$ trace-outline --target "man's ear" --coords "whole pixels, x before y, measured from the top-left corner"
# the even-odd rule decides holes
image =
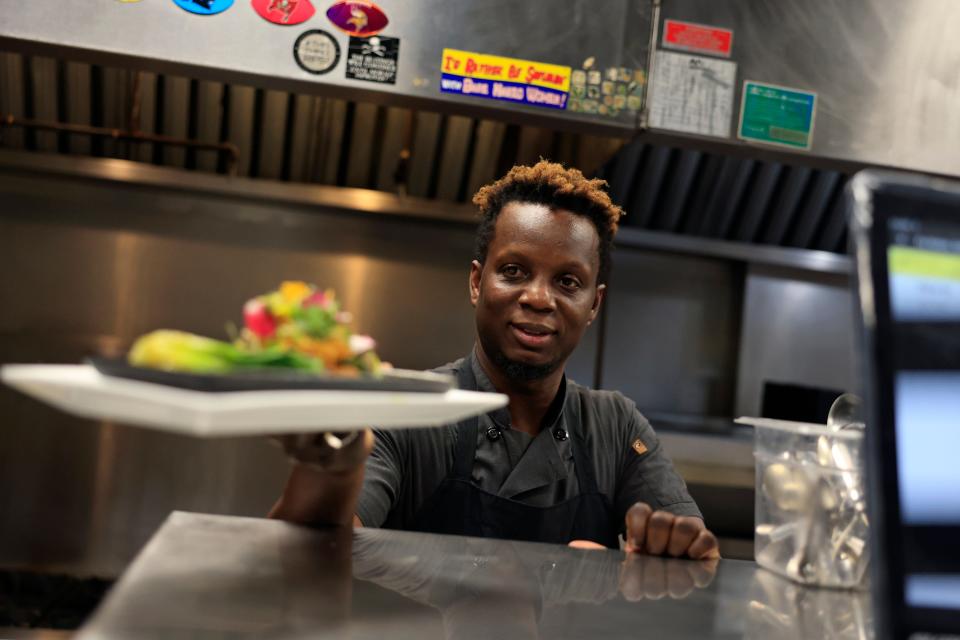
[[[590,313],[587,325],[591,324],[598,314],[605,295],[606,287],[605,283],[597,286],[597,290]]]
[[[469,289],[471,305],[476,307],[480,294],[480,286],[483,266],[478,260],[473,260],[471,263],[471,267],[469,277]]]

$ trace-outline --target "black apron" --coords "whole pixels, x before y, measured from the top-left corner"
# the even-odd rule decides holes
[[[480,417],[475,416],[457,424],[458,437],[453,469],[420,508],[410,529],[425,532],[565,544],[576,539],[590,540],[615,549],[619,549],[618,528],[613,521],[613,511],[609,499],[598,490],[593,470],[586,456],[579,420],[569,420],[576,477],[580,491],[579,495],[549,507],[532,506],[482,490],[472,483],[472,470],[475,457]],[[477,385],[470,358],[466,358],[458,374],[458,382],[462,389],[476,389]]]

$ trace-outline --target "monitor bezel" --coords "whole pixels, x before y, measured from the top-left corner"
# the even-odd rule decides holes
[[[897,469],[894,392],[895,366],[892,345],[894,321],[891,312],[888,269],[889,225],[891,217],[955,223],[960,227],[960,185],[937,178],[865,170],[853,178],[848,187],[852,247],[855,255],[857,292],[860,305],[861,332],[868,426],[865,441],[869,512],[871,517],[871,570],[875,617],[879,637],[906,637],[914,631],[955,632],[960,624],[960,611],[908,606],[905,600],[904,585],[906,574],[902,552],[903,538]]]

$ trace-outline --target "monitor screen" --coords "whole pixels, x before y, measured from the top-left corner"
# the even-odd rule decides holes
[[[887,219],[887,269],[891,325],[893,412],[896,449],[896,469],[901,531],[904,603],[915,608],[960,609],[960,213],[956,221],[894,216]]]
[[[956,223],[894,217],[888,223],[890,245],[887,250],[890,296],[893,319],[902,322],[960,322],[960,212]]]

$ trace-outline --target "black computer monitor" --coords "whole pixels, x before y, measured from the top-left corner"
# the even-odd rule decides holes
[[[848,189],[863,331],[868,415],[866,440],[872,544],[872,580],[879,635],[884,638],[921,638],[940,633],[960,633],[960,183],[925,177],[866,171],[855,176]]]

